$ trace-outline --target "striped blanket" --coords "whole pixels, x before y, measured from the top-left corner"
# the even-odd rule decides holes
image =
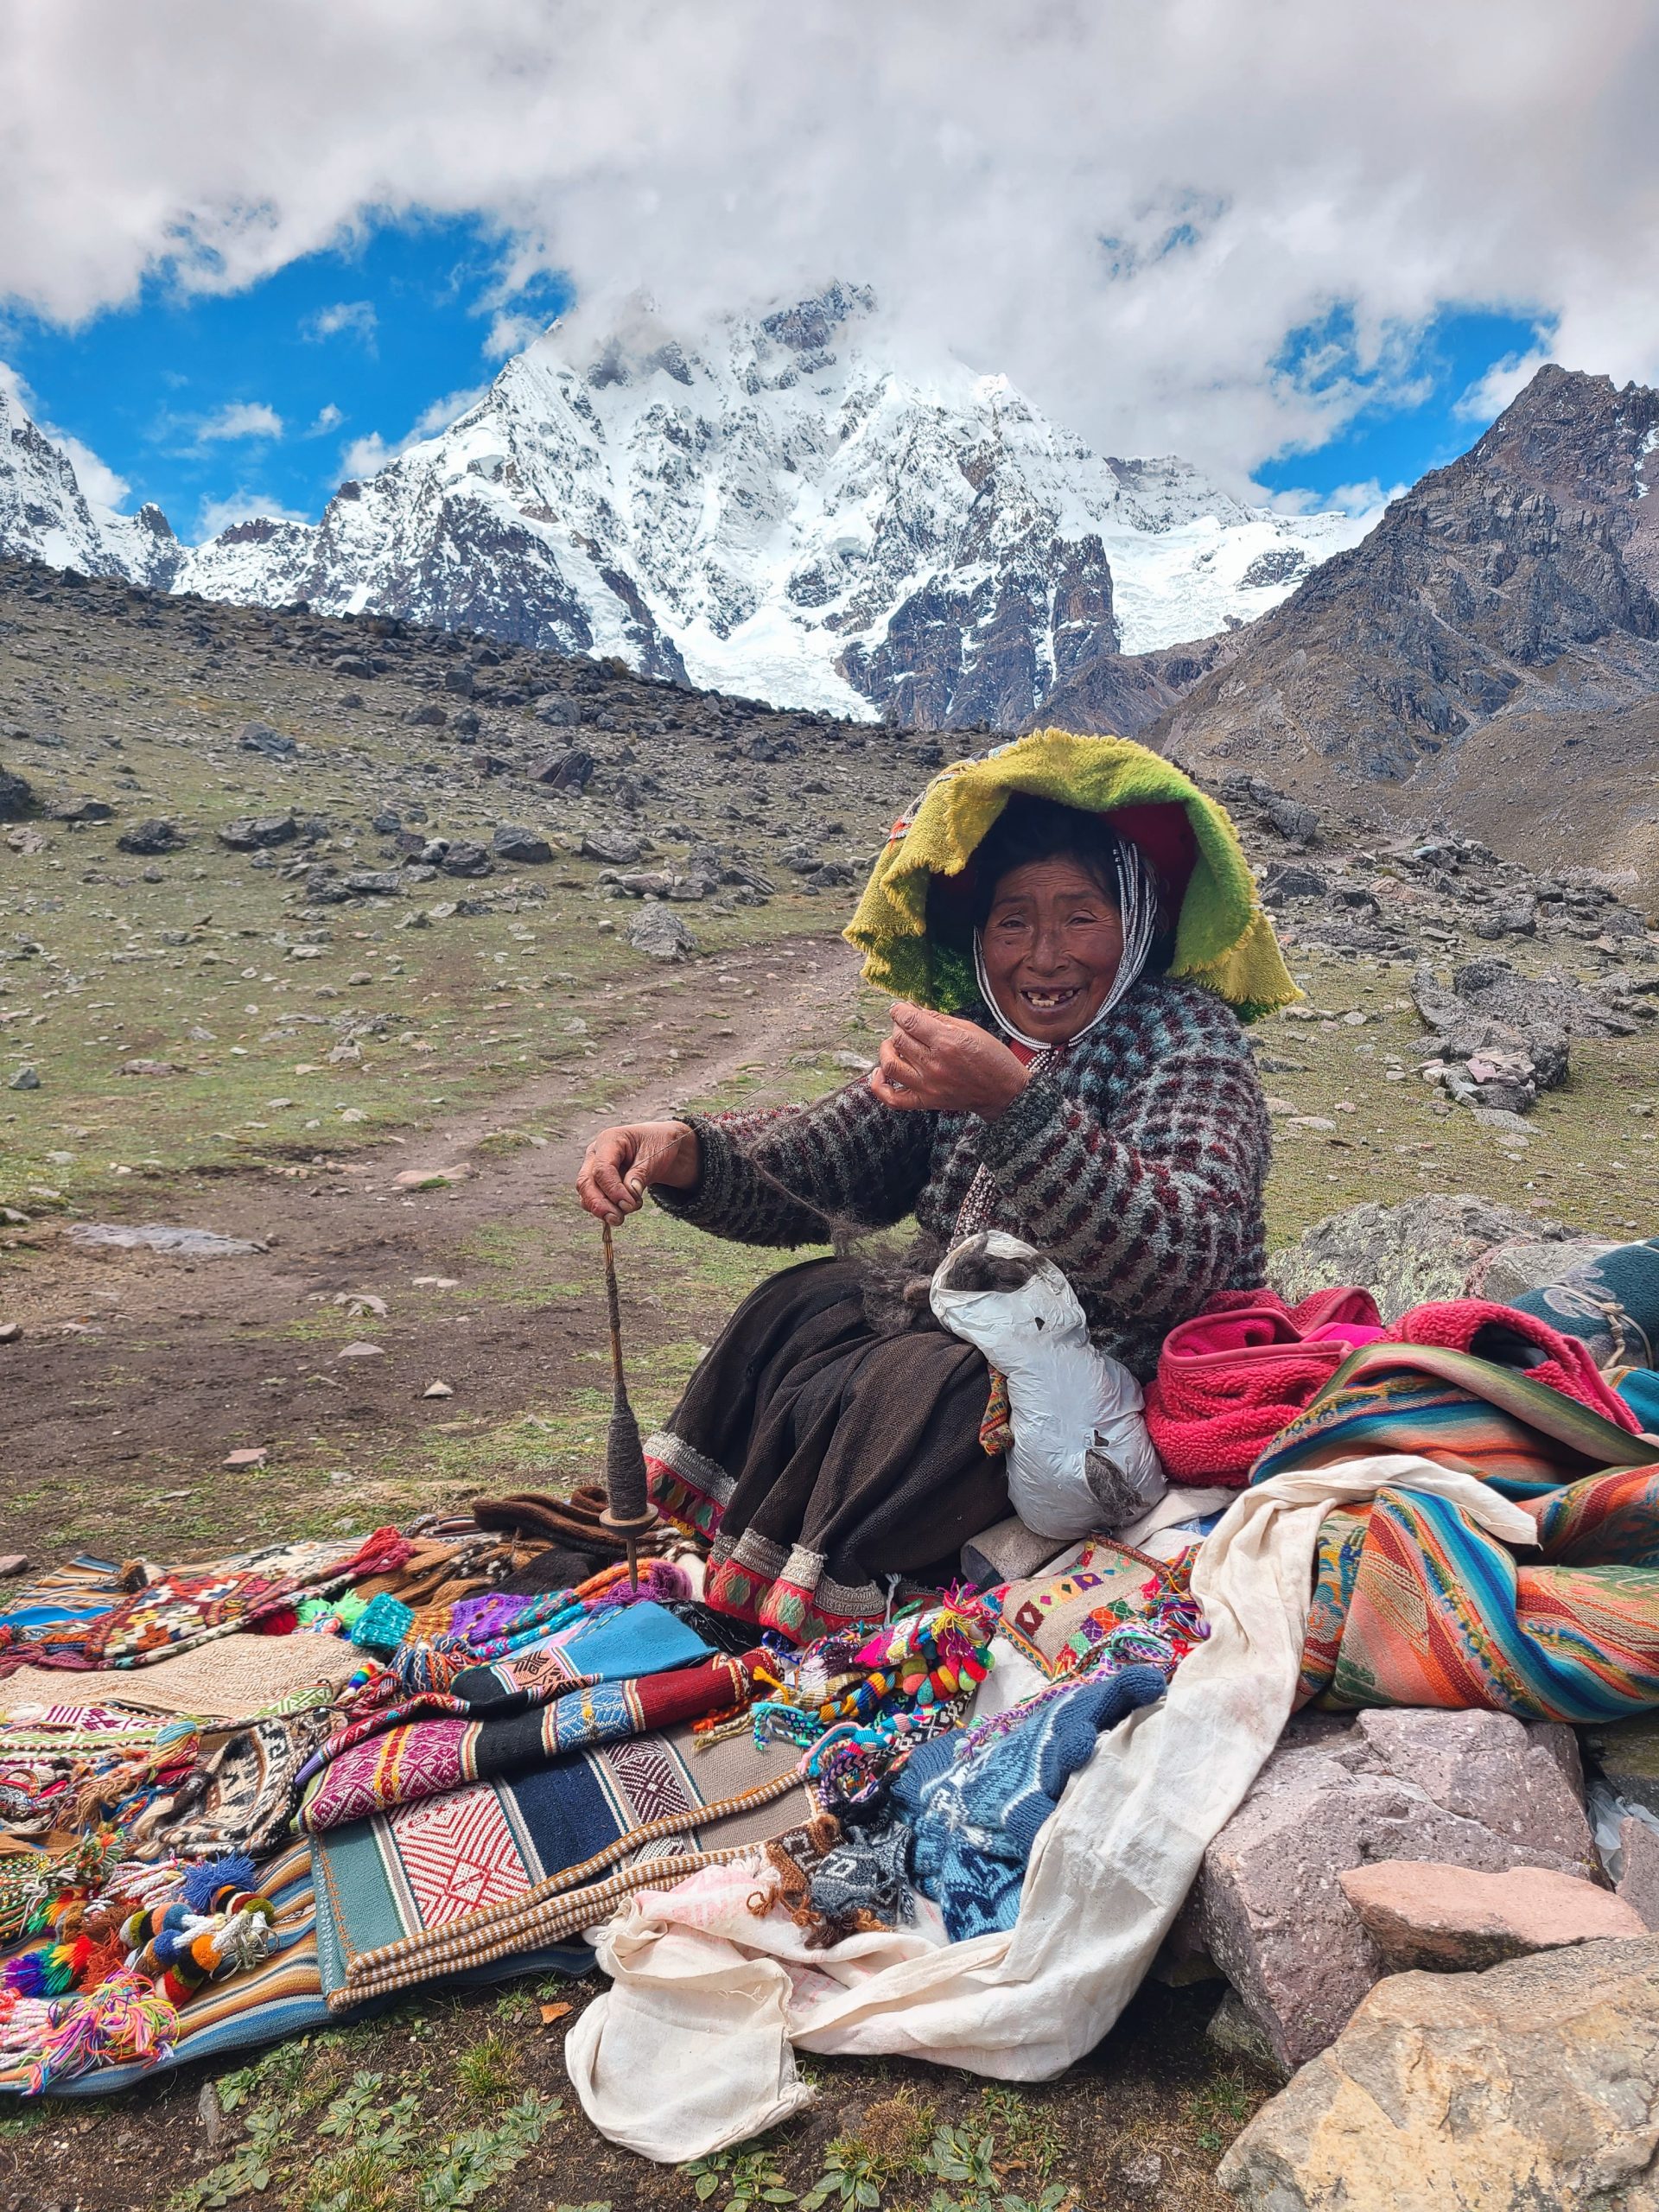
[[[1659,1447],[1519,1374],[1462,1353],[1382,1344],[1359,1351],[1257,1464],[1252,1479],[1373,1452],[1412,1452],[1475,1472],[1522,1505],[1538,1526],[1537,1552],[1522,1559],[1476,1526],[1462,1510],[1428,1493],[1382,1489],[1369,1507],[1332,1513],[1321,1529],[1299,1698],[1340,1708],[1382,1706],[1482,1707],[1534,1719],[1590,1724],[1659,1707]]]

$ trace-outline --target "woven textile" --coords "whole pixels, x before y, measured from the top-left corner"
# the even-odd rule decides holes
[[[485,1779],[508,1775],[556,1755],[723,1708],[747,1693],[747,1673],[728,1659],[709,1671],[715,1656],[695,1632],[650,1600],[589,1614],[548,1644],[458,1672],[448,1692],[427,1692],[352,1719],[309,1761],[301,1778],[308,1786],[300,1823],[313,1833]]]
[[[1065,1569],[1007,1585],[1001,1597],[1001,1631],[1018,1650],[1051,1678],[1061,1678],[1081,1669],[1112,1670],[1140,1662],[1173,1666],[1203,1634],[1198,1611],[1187,1589],[1185,1565],[1164,1561],[1108,1538],[1091,1539]]]
[[[1518,1556],[1440,1496],[1383,1488],[1369,1504],[1330,1515],[1319,1534],[1298,1697],[1339,1707],[1401,1705],[1496,1709],[1524,1717],[1590,1723],[1659,1707],[1659,1449],[1556,1390],[1504,1367],[1452,1350],[1378,1344],[1361,1351],[1257,1466],[1255,1482],[1299,1468],[1338,1465],[1367,1452],[1414,1454],[1476,1474],[1522,1505],[1537,1527],[1537,1550]]]
[[[521,1714],[476,1722],[457,1718],[437,1718],[393,1726],[333,1758],[308,1787],[299,1824],[311,1834],[338,1827],[393,1806],[408,1806],[475,1782],[511,1776],[558,1758],[730,1709],[749,1699],[750,1675],[743,1662],[721,1656],[695,1666],[571,1690]]]
[[[1528,1499],[1609,1466],[1659,1463],[1659,1443],[1649,1442],[1567,1395],[1515,1370],[1464,1352],[1430,1345],[1380,1343],[1356,1351],[1302,1415],[1288,1424],[1252,1470],[1254,1484],[1293,1470],[1327,1466],[1381,1452],[1412,1453],[1479,1475],[1508,1497]]]
[[[146,1580],[146,1568],[138,1561],[122,1564],[84,1554],[8,1590],[0,1609],[0,1650],[8,1635],[100,1618]]]
[[[327,1733],[327,1713],[315,1711],[258,1720],[204,1741],[191,1770],[175,1787],[159,1791],[130,1827],[129,1855],[145,1859],[173,1855],[183,1859],[211,1859],[238,1853],[261,1859],[286,1837],[300,1798],[300,1773],[304,1760]]]
[[[241,1632],[139,1669],[110,1669],[66,1675],[62,1671],[22,1665],[0,1683],[0,1718],[35,1702],[72,1696],[76,1702],[116,1704],[152,1712],[219,1719],[251,1719],[319,1685],[332,1692],[362,1664],[362,1655],[342,1638],[301,1631],[286,1637]]]
[[[410,1546],[388,1528],[346,1553],[337,1543],[306,1542],[270,1546],[207,1566],[173,1568],[92,1618],[0,1627],[0,1674],[9,1673],[26,1659],[43,1666],[89,1669],[105,1666],[137,1667],[228,1636],[258,1621],[396,1566],[409,1554]]]
[[[74,1835],[82,1827],[103,1820],[130,1821],[152,1802],[157,1793],[181,1784],[191,1773],[198,1751],[198,1734],[189,1723],[93,1707],[41,1706],[0,1727],[0,1847]]]
[[[292,1846],[268,1865],[261,1875],[257,1894],[270,1898],[275,1909],[275,1939],[270,1954],[260,1962],[218,1982],[208,1982],[181,2008],[181,2035],[153,2069],[130,2064],[104,2068],[54,2085],[54,2094],[93,2094],[117,2092],[195,2059],[213,2058],[317,2028],[329,2018],[318,1972],[314,1893],[308,1850]],[[22,2065],[0,2065],[0,2091],[22,2092],[27,2074]]]
[[[1537,1512],[1542,1564],[1524,1563],[1444,1499],[1382,1490],[1367,1513],[1323,1533],[1300,1694],[1341,1707],[1397,1705],[1497,1709],[1526,1719],[1592,1723],[1659,1708],[1659,1473],[1637,1468],[1584,1478],[1546,1500]]]
[[[794,1777],[796,1753],[736,1737],[702,1748],[686,1727],[578,1754],[512,1783],[483,1783],[328,1832],[313,1840],[314,1862],[327,1916],[326,1982],[337,2004],[536,1949],[550,1936],[529,1918],[539,1887],[609,1853],[606,1877],[642,1852],[652,1866],[675,1855],[697,1854],[712,1838],[722,1847],[752,1844],[796,1824],[813,1810]],[[707,1808],[775,1784],[780,1792],[764,1803],[709,1823]],[[606,1916],[582,1883],[573,1910]]]

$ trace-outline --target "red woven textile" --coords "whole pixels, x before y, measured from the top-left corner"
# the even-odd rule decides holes
[[[1173,1482],[1242,1486],[1255,1460],[1282,1427],[1307,1405],[1357,1344],[1381,1335],[1380,1319],[1370,1293],[1360,1287],[1319,1291],[1292,1309],[1272,1290],[1219,1293],[1198,1314],[1171,1332],[1161,1350],[1157,1376],[1147,1393],[1146,1420],[1154,1444]]]
[[[1540,1319],[1514,1307],[1478,1300],[1465,1299],[1415,1306],[1383,1332],[1388,1341],[1437,1346],[1471,1353],[1510,1367],[1519,1363],[1511,1352],[1515,1338],[1537,1348],[1541,1359],[1523,1370],[1530,1381],[1542,1383],[1588,1407],[1630,1433],[1641,1433],[1641,1421],[1625,1402],[1605,1382],[1584,1342],[1561,1335]],[[1500,1332],[1510,1343],[1481,1338],[1487,1330]]]

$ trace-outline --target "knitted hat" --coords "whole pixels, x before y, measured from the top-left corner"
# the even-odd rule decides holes
[[[1159,880],[1174,937],[1170,973],[1206,984],[1249,1020],[1299,999],[1227,812],[1166,760],[1134,741],[1049,729],[1028,734],[982,756],[953,762],[933,779],[911,812],[896,823],[844,936],[864,952],[864,978],[876,988],[947,1013],[960,1011],[977,997],[965,930],[973,855],[1014,792],[1033,793],[1104,817],[1117,834],[1141,848]]]

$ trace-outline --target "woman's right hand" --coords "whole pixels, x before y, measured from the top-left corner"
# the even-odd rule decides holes
[[[613,1127],[600,1133],[588,1146],[575,1184],[582,1205],[592,1215],[613,1228],[639,1209],[646,1189],[654,1184],[684,1189],[696,1185],[701,1170],[700,1149],[695,1131],[683,1122],[666,1121]]]

